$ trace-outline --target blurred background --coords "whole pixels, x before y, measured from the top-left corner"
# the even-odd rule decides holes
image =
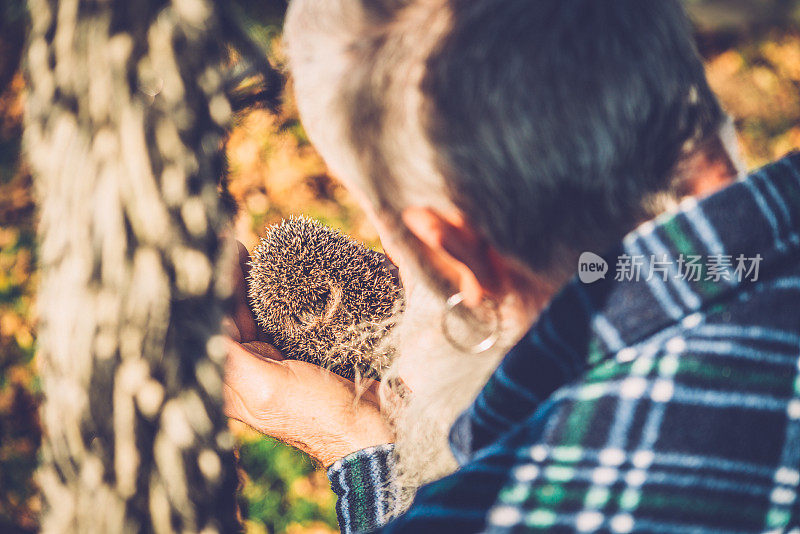
[[[19,159],[25,86],[20,67],[28,21],[23,0],[0,0],[0,533],[36,532],[36,513],[40,507],[33,479],[40,433],[36,411],[40,392],[35,371],[36,331],[35,287],[37,283],[35,242],[36,214],[31,180],[26,164]],[[800,0],[684,0],[690,11],[711,84],[736,122],[745,159],[751,169],[800,147]],[[289,82],[279,113],[258,107],[238,113],[226,147],[230,170],[230,190],[240,207],[234,222],[236,237],[251,249],[266,227],[292,214],[305,214],[356,237],[371,247],[379,247],[376,233],[344,189],[332,178],[310,144],[298,120]],[[239,499],[247,533],[324,533],[336,531],[334,500],[325,474],[299,452],[236,425],[243,483]],[[280,33],[285,4],[282,0],[238,0],[231,4],[250,34],[276,65],[284,65]]]

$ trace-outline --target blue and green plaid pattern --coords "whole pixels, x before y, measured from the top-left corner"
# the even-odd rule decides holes
[[[527,335],[511,350],[468,411],[452,426],[451,445],[462,466],[455,474],[421,488],[409,512],[388,523],[373,507],[359,507],[359,529],[347,528],[357,520],[343,512],[352,500],[367,502],[388,479],[379,478],[346,492],[355,462],[387,462],[391,451],[335,466],[329,475],[335,479],[343,531],[420,532],[510,532],[542,530],[557,532],[789,532],[800,533],[800,274],[800,154],[793,154],[704,200],[684,203],[679,211],[642,225],[603,258],[613,267],[620,257],[636,256],[673,266],[667,274],[632,280],[611,276],[587,286],[575,279],[552,302]],[[697,277],[680,276],[682,258],[726,258],[724,269],[708,267]],[[732,271],[738,257],[761,257],[758,280],[738,279]]]
[[[392,487],[390,482],[393,465],[393,445],[387,444],[360,450],[336,462],[329,468],[328,473],[332,489],[338,497],[337,506],[337,515],[342,532],[363,532],[385,523],[388,519]]]

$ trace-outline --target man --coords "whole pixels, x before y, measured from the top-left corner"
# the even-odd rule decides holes
[[[304,450],[328,466],[343,531],[421,532],[594,531],[632,532],[751,532],[800,528],[800,368],[800,264],[800,156],[790,156],[734,184],[740,168],[730,125],[708,85],[680,4],[674,0],[294,0],[287,18],[286,37],[300,112],[309,135],[332,170],[356,194],[372,218],[406,285],[410,304],[393,331],[396,361],[382,382],[380,398],[307,363],[282,361],[269,347],[232,344],[226,380],[230,415]]]

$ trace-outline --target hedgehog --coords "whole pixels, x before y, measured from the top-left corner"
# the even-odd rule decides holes
[[[374,350],[379,340],[389,332],[392,317],[402,304],[402,289],[397,278],[389,268],[384,255],[365,247],[346,235],[305,217],[293,217],[269,228],[252,254],[249,289],[251,304],[258,323],[284,357],[310,362],[326,368],[346,378],[353,379],[357,376],[378,378],[382,369],[389,363],[387,354]]]

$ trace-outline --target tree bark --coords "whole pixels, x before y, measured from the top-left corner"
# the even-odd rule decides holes
[[[25,136],[26,154],[34,173],[40,213],[39,361],[45,399],[41,411],[44,434],[41,466],[37,478],[44,500],[42,532],[108,533],[129,532],[229,532],[237,530],[232,438],[222,411],[222,368],[227,348],[219,333],[224,301],[232,290],[226,267],[234,253],[220,238],[228,222],[216,189],[222,163],[220,148],[231,110],[222,88],[223,48],[215,6],[211,0],[29,0],[32,27],[27,54],[28,97]]]

